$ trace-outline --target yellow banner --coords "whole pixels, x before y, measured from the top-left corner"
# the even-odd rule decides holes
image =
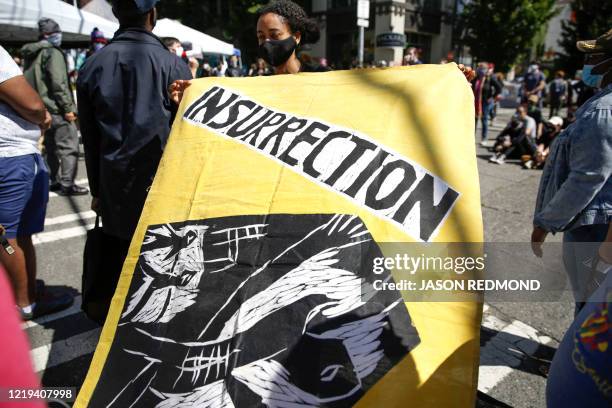
[[[76,407],[250,407],[254,406],[474,407],[477,378],[481,303],[413,303],[399,293],[371,291],[373,258],[381,256],[380,242],[482,242],[482,224],[474,140],[473,97],[468,83],[454,64],[247,78],[208,78],[195,81],[186,93],[130,249],[105,327]],[[393,270],[386,270],[375,279],[393,280]]]

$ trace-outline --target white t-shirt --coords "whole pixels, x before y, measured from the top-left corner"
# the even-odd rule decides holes
[[[527,116],[525,119],[525,124],[526,128],[525,132],[527,136],[528,136],[533,140],[535,141],[537,133],[537,126],[535,120],[531,117]]]
[[[24,119],[8,105],[0,101],[0,157],[12,157],[30,154],[39,153],[37,146],[41,133],[39,126]],[[0,84],[19,75],[23,75],[19,67],[4,48],[0,45]]]

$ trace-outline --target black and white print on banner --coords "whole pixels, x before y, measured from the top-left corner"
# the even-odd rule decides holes
[[[373,291],[370,284],[376,279],[393,280],[389,271],[375,277],[372,272],[372,259],[381,256],[380,249],[358,216],[335,214],[269,214],[218,218],[150,226],[147,230],[113,343],[90,403],[90,407],[157,407],[162,408],[195,407],[350,407],[419,343],[420,339],[399,292]]]

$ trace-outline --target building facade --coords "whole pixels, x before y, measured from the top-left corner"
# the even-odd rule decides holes
[[[389,63],[400,64],[406,48],[414,46],[420,50],[421,60],[426,63],[439,63],[452,49],[453,18],[456,14],[457,0],[371,0],[369,26],[365,31],[365,44],[364,61],[369,62],[377,62],[383,60]],[[339,68],[348,66],[355,63],[358,45],[358,27],[356,23],[357,0],[312,0],[311,7],[313,16],[318,19],[321,29],[321,40],[311,48],[310,52],[313,57],[326,57],[329,63]]]
[[[572,18],[571,0],[556,0],[556,6],[559,12],[549,21],[544,42],[544,53],[543,57],[544,61],[553,61],[558,53],[564,52],[558,41],[562,36],[562,25],[564,21],[567,22]]]

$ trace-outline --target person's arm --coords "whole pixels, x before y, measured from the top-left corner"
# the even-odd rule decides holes
[[[65,60],[60,50],[52,49],[46,63],[45,69],[50,79],[48,83],[50,95],[57,104],[60,109],[67,120],[75,120],[74,115],[76,111],[68,79]]]
[[[537,93],[545,89],[546,85],[545,79],[542,77],[541,81],[538,84],[532,93]]]
[[[188,64],[191,75],[191,77],[195,79],[197,76],[197,71],[199,67],[199,63],[197,59],[193,57],[190,57],[189,60]]]
[[[495,91],[493,96],[496,101],[501,94],[503,89],[503,87],[499,80],[493,75],[494,76],[491,76],[492,83]]]
[[[0,99],[11,107],[23,118],[42,127],[44,126],[46,119],[46,109],[43,102],[38,94],[29,84],[23,75],[19,75],[0,83]]]
[[[540,139],[543,131],[543,123],[540,121],[537,125],[537,126],[535,134],[535,138],[536,140]]]
[[[101,145],[101,138],[94,113],[94,108],[91,103],[87,86],[79,81],[77,83],[77,91],[80,122],[80,127],[85,156],[85,161],[91,195],[96,199],[99,197],[99,184]],[[98,210],[92,202],[92,209],[98,213]]]
[[[570,172],[567,179],[560,187],[554,196],[545,207],[541,208],[534,218],[534,225],[548,232],[556,232],[564,230],[587,206],[599,192],[612,175],[612,139],[606,115],[597,113],[592,116],[593,125],[583,131],[574,133],[569,152],[569,163]]]

